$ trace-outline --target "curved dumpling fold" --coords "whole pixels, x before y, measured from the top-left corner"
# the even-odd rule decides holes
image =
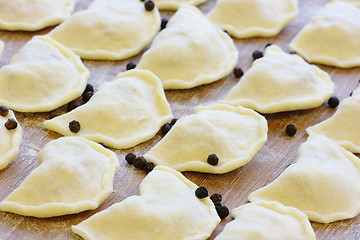
[[[294,54],[288,54],[284,52],[277,46],[272,45],[266,48],[265,56],[255,61],[250,69],[244,75],[239,83],[233,87],[221,103],[225,103],[233,105],[239,105],[251,108],[262,113],[271,113],[296,110],[307,109],[317,107],[327,100],[332,96],[334,89],[334,85],[327,73],[314,65],[309,65],[300,57]]]
[[[195,196],[196,185],[174,170],[163,166],[156,166],[145,178],[140,185],[140,196],[132,196],[91,217],[77,225],[72,227],[72,231],[86,239],[108,240],[115,239],[125,239],[129,240],[142,239],[152,240],[165,239],[172,239],[176,240],[189,239],[203,240],[207,239],[220,221],[214,206],[209,197],[200,199]],[[156,225],[156,231],[153,230]]]
[[[263,201],[278,201],[284,205],[294,207],[305,213],[310,220],[318,222],[325,223],[351,218],[360,213],[360,160],[356,156],[339,146],[331,140],[323,136],[318,135],[311,138],[300,146],[298,150],[295,163],[291,165],[276,179],[268,185],[250,194],[248,199],[252,202]]]
[[[291,50],[296,52],[304,57],[307,61],[327,65],[344,68],[360,66],[360,43],[358,40],[360,37],[360,23],[354,19],[360,19],[360,9],[349,3],[338,1],[333,1],[335,2],[328,3],[320,13],[311,20],[297,35],[291,42],[289,46]]]
[[[169,166],[179,171],[195,171],[213,173],[223,173],[231,171],[244,165],[249,162],[265,143],[267,139],[267,122],[265,118],[251,109],[226,105],[212,105],[214,106],[201,107],[197,108],[197,113],[180,118],[163,139],[159,142],[148,152],[143,156],[148,160],[158,164]],[[216,154],[219,159],[218,164],[214,166],[207,163],[207,159],[210,154]]]
[[[81,11],[76,13],[56,28],[49,33],[50,36],[69,48],[84,59],[94,59],[117,60],[125,59],[133,56],[139,53],[143,48],[149,44],[160,29],[161,19],[158,9],[156,7],[151,11],[145,11],[144,2],[137,0],[96,0],[91,4],[87,10]]]
[[[10,61],[8,65],[3,66],[0,70],[0,105],[4,105],[14,110],[22,112],[41,112],[53,110],[80,96],[84,90],[90,74],[78,56],[57,42],[48,37],[42,36],[36,36],[29,41]]]
[[[360,108],[359,110],[360,102],[360,87],[358,90],[353,93],[352,97],[347,98],[342,101],[334,115],[324,121],[317,124],[306,129],[307,132],[310,136],[321,135],[325,136],[331,139],[344,148],[354,153],[360,153],[360,140],[359,136],[360,126]]]
[[[266,0],[219,0],[211,11],[207,15],[208,19],[226,31],[232,36],[237,38],[262,37],[269,37],[277,34],[296,17],[298,12],[297,5],[297,0],[274,0],[270,1]]]
[[[160,10],[177,10],[181,5],[185,4],[194,5],[196,6],[201,4],[207,1],[208,0],[153,0],[153,1]]]
[[[192,6],[183,5],[169,21],[165,29],[160,32],[153,41],[149,50],[145,52],[136,68],[150,70],[161,79],[164,89],[185,89],[213,82],[218,80],[232,72],[237,62],[238,53],[233,41],[228,35],[208,21],[198,9]]]
[[[50,217],[75,213],[96,208],[114,191],[112,186],[114,175],[119,167],[119,162],[115,154],[111,151],[94,142],[78,137],[63,137],[50,142],[39,152],[38,159],[40,165],[29,174],[18,188],[13,191],[7,198],[0,203],[0,210],[3,211],[16,213],[21,215],[39,217]]]
[[[1,11],[0,20],[0,29],[5,30],[18,31],[16,30],[32,31],[36,31],[49,26],[55,25],[60,23],[70,16],[74,9],[75,0],[34,0],[30,1],[18,0],[0,0],[0,7]]]
[[[329,0],[332,1],[338,1],[347,2],[352,4],[359,8],[360,8],[360,1],[358,0]]]
[[[5,168],[10,162],[16,158],[19,152],[19,148],[21,144],[22,138],[22,129],[19,123],[17,125],[16,129],[12,130],[8,130],[5,126],[6,121],[11,118],[17,121],[13,111],[9,110],[9,111],[8,115],[4,117],[0,115],[0,166],[0,170]]]
[[[259,202],[246,204],[237,208],[232,210],[232,215],[235,219],[235,220],[227,224],[222,232],[214,240],[246,240],[250,239],[265,240],[316,240],[315,234],[307,217],[305,214],[293,207],[287,207],[277,202],[269,202],[261,201]]]
[[[130,70],[118,75],[114,81],[104,83],[100,88],[86,104],[79,107],[70,112],[46,121],[43,124],[45,128],[58,132],[64,135],[75,135],[82,136],[97,142],[102,142],[111,147],[120,149],[129,148],[148,140],[154,136],[159,130],[161,126],[172,119],[173,117],[170,107],[167,101],[159,79],[155,75],[148,71],[142,70]],[[69,123],[74,120],[79,121],[81,128],[77,134],[69,130]]]

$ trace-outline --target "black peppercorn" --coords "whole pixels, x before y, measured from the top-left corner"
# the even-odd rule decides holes
[[[215,206],[215,208],[220,218],[222,219],[228,216],[229,214],[229,210],[226,206],[222,205],[220,206]]]
[[[8,130],[12,130],[16,129],[18,124],[17,123],[15,119],[11,118],[9,119],[5,122],[5,126]]]
[[[220,202],[222,201],[222,196],[220,194],[214,193],[216,194],[212,194],[210,197],[210,199],[211,199],[213,203]]]
[[[336,108],[339,104],[339,99],[335,96],[331,97],[328,101],[328,106],[331,108]]]
[[[219,160],[216,154],[210,154],[207,159],[207,161],[209,164],[214,166],[218,164]]]
[[[8,115],[9,109],[5,106],[0,106],[0,114],[1,116],[6,117]]]
[[[145,2],[145,9],[148,11],[152,11],[154,9],[155,5],[153,1],[149,0]]]
[[[290,124],[286,126],[286,130],[285,131],[288,136],[294,136],[297,130],[296,126],[292,124]]]
[[[74,132],[75,133],[79,132],[80,130],[80,123],[78,121],[74,120],[69,123],[69,127],[70,131]]]
[[[169,132],[172,126],[170,123],[168,123],[164,124],[161,128],[161,132],[165,135]]]
[[[255,50],[252,55],[254,61],[255,60],[263,57],[263,53],[261,51],[257,50]]]
[[[72,101],[68,103],[67,106],[67,110],[68,112],[73,110],[74,109],[78,107],[78,103],[76,101]]]
[[[134,161],[133,163],[134,167],[139,169],[142,170],[143,170],[145,166],[147,161],[146,160],[144,157],[137,157]]]
[[[161,29],[159,30],[161,30],[165,29],[168,22],[168,19],[164,18],[162,18],[161,21]]]
[[[176,123],[178,119],[176,118],[175,118],[171,120],[170,123],[172,126]]]
[[[132,165],[133,164],[135,159],[136,159],[136,155],[133,153],[129,153],[125,156],[125,160],[126,160],[128,164]]]
[[[233,71],[233,73],[236,79],[237,78],[241,78],[243,75],[244,74],[241,68],[239,67],[235,67]]]
[[[208,197],[208,192],[206,188],[204,187],[198,187],[195,192],[195,194],[198,198],[202,199],[203,198]]]
[[[105,148],[106,148],[106,146],[103,142],[99,142],[99,144]]]
[[[136,67],[136,63],[132,61],[128,63],[127,62],[126,69],[126,70],[130,70],[135,68]]]
[[[144,167],[144,171],[147,173],[151,172],[155,167],[155,164],[152,162],[146,162],[145,166]]]
[[[93,95],[93,92],[85,92],[82,96],[82,101],[85,103],[87,103]]]
[[[83,94],[87,92],[94,92],[94,88],[93,85],[92,85],[88,83],[86,86],[85,91],[84,89]]]
[[[265,49],[266,48],[272,45],[272,43],[268,43],[265,45]]]

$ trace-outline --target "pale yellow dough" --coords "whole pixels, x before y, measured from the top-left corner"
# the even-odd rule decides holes
[[[10,162],[16,158],[19,152],[19,148],[22,140],[22,129],[19,123],[18,124],[16,129],[12,130],[8,130],[5,126],[6,121],[11,118],[12,118],[17,121],[13,111],[9,110],[9,111],[8,115],[4,117],[0,116],[0,170],[5,168]]]
[[[210,106],[197,108],[197,113],[180,118],[163,139],[159,142],[148,152],[143,156],[149,161],[159,164],[168,166],[180,171],[193,171],[213,173],[226,173],[242,166],[249,162],[265,143],[267,139],[267,122],[265,118],[251,109],[226,105],[214,105]],[[214,166],[207,163],[207,159],[210,154],[216,154],[219,159],[219,163]]]
[[[209,197],[200,199],[195,196],[196,185],[174,170],[163,166],[157,166],[154,170],[147,175],[140,185],[140,196],[132,196],[91,217],[77,225],[72,227],[73,232],[88,240],[110,240],[117,239],[136,240],[140,239],[153,240],[167,239],[178,240],[203,240],[207,239],[220,221],[214,206]]]
[[[306,214],[310,220],[323,223],[327,223],[354,217],[360,213],[360,160],[354,155],[341,147],[331,140],[323,136],[318,135],[311,138],[299,147],[294,164],[290,165],[278,178],[268,185],[250,194],[248,199],[252,202],[263,201],[277,201],[287,206],[291,206],[300,210]]]
[[[161,18],[158,10],[156,7],[151,11],[145,11],[144,2],[139,0],[96,0],[91,4],[87,10],[81,11],[76,13],[49,33],[50,36],[71,49],[83,59],[90,59],[119,60],[128,58],[137,54],[150,43],[156,34],[160,30]]]
[[[311,20],[297,35],[291,42],[289,46],[291,50],[296,52],[304,57],[307,61],[336,67],[347,68],[360,66],[360,41],[357,40],[360,38],[360,22],[353,19],[360,19],[360,9],[349,3],[338,1],[333,1],[335,2],[328,3],[320,13]]]
[[[194,5],[196,6],[201,4],[207,1],[208,0],[153,0],[153,1],[160,10],[177,10],[181,5],[185,4]]]
[[[294,240],[315,240],[316,237],[311,225],[306,215],[295,208],[291,207],[287,207],[277,202],[269,202],[261,201],[259,202],[246,204],[237,208],[232,210],[232,215],[235,219],[235,220],[227,224],[222,232],[214,240]]]
[[[22,112],[41,112],[53,110],[80,96],[85,88],[87,80],[89,77],[89,72],[82,63],[79,57],[69,50],[57,42],[48,37],[40,36],[36,36],[29,41],[10,61],[8,65],[6,65],[0,69],[0,105],[4,105],[14,110]]]
[[[269,37],[277,35],[285,26],[295,19],[298,13],[297,0],[219,0],[211,11],[207,15],[208,19],[226,31],[232,36],[238,38],[261,37]]]
[[[136,68],[150,70],[161,79],[164,89],[185,89],[213,82],[218,80],[232,72],[237,62],[238,53],[233,41],[228,35],[208,21],[200,11],[195,7],[187,5],[183,5],[169,21],[165,29],[160,32],[154,40],[149,50],[144,53]]]
[[[360,8],[360,0],[330,0],[330,2],[335,1],[339,1],[346,2],[350,3],[359,8]]]
[[[251,108],[262,113],[271,113],[314,108],[319,106],[330,98],[334,91],[334,85],[327,73],[314,65],[310,65],[297,55],[284,53],[278,46],[272,45],[266,48],[264,57],[254,61],[253,65],[244,75],[241,80],[233,88],[221,102],[233,105],[239,105]]]
[[[102,142],[111,147],[119,149],[129,148],[150,139],[158,132],[162,125],[171,120],[173,117],[170,107],[167,101],[159,79],[155,75],[148,71],[142,70],[130,70],[118,75],[114,81],[104,83],[89,101],[89,102],[63,115],[44,122],[44,127],[51,130],[58,132],[63,135],[75,135],[82,136],[97,142]],[[77,133],[71,132],[68,126],[72,120],[76,120],[80,122],[81,130]]]
[[[46,27],[55,25],[60,23],[70,16],[74,9],[75,0],[6,0],[0,0],[0,30],[8,30],[15,31],[19,30],[30,31],[36,31],[42,29]]]
[[[311,136],[320,135],[326,136],[336,142],[341,146],[350,151],[354,153],[360,153],[360,139],[359,135],[360,127],[359,122],[360,124],[360,87],[358,90],[354,92],[352,96],[345,99],[339,105],[338,109],[333,116],[326,120],[317,124],[306,129],[307,133]]]
[[[112,187],[114,175],[119,167],[119,162],[114,152],[107,149],[96,143],[80,137],[63,137],[52,141],[45,145],[43,149],[39,152],[38,159],[40,165],[29,174],[17,189],[16,189],[4,200],[0,204],[0,210],[27,216],[31,216],[43,218],[76,213],[83,211],[97,208],[113,191]]]

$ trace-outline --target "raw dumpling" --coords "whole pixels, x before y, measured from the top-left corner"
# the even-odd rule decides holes
[[[298,12],[297,5],[297,0],[219,0],[207,16],[209,20],[213,22],[221,28],[225,30],[232,36],[237,38],[262,37],[270,37],[277,34],[296,17]]]
[[[9,163],[17,157],[22,139],[22,129],[18,122],[16,129],[12,130],[8,130],[5,126],[5,124],[9,119],[13,119],[17,122],[16,118],[14,114],[10,109],[6,117],[0,116],[0,170],[5,168]]]
[[[146,177],[140,185],[140,196],[132,196],[91,217],[77,225],[72,227],[73,232],[88,240],[110,240],[117,239],[136,240],[140,239],[153,240],[166,239],[179,240],[190,239],[203,240],[207,239],[220,221],[214,206],[209,197],[200,199],[195,196],[196,185],[174,170],[163,166],[156,166]]]
[[[277,46],[272,45],[266,48],[265,56],[255,61],[252,66],[245,74],[239,82],[228,94],[222,102],[227,104],[238,105],[251,108],[262,113],[271,113],[304,109],[314,108],[319,106],[333,95],[334,85],[331,80],[329,75],[314,65],[309,65],[300,57],[294,54],[288,54],[284,52]]]
[[[159,130],[161,126],[173,118],[171,110],[166,98],[159,79],[155,75],[148,71],[142,70],[131,70],[126,72],[119,74],[114,81],[104,83],[101,87],[87,103],[79,107],[68,113],[44,122],[44,127],[64,135],[75,135],[82,136],[97,142],[102,142],[111,147],[120,149],[129,148],[148,140],[154,136]],[[77,134],[69,130],[69,123],[74,120],[79,121],[81,128]]]
[[[48,37],[36,36],[31,40],[11,59],[9,64],[0,69],[0,105],[4,105],[14,110],[22,112],[41,112],[53,110],[80,96],[84,90],[89,76],[89,72],[82,63],[79,57],[57,42]]]
[[[305,214],[293,207],[286,207],[279,203],[275,202],[259,202],[247,204],[232,210],[232,216],[236,219],[226,225],[222,233],[215,238],[215,240],[247,240],[251,239],[262,240],[316,240],[315,234],[307,217]]]
[[[249,162],[265,143],[267,139],[267,122],[265,118],[251,109],[240,107],[235,107],[228,105],[212,105],[214,106],[202,107],[197,108],[198,113],[180,118],[172,128],[159,143],[143,156],[148,160],[156,164],[166,165],[180,171],[195,171],[213,173],[223,173],[231,171],[244,165]],[[208,163],[207,159],[210,154],[216,154],[219,160],[218,164],[214,166]]]
[[[133,56],[139,53],[143,48],[149,44],[160,29],[161,19],[158,9],[156,7],[150,11],[145,10],[144,2],[139,0],[96,0],[91,4],[87,10],[81,11],[76,13],[59,26],[49,33],[51,37],[68,47],[84,59],[94,59],[117,60],[125,59]]]
[[[358,90],[353,93],[352,97],[347,98],[342,101],[334,115],[328,119],[306,129],[307,132],[310,136],[321,135],[325,136],[331,139],[341,146],[350,151],[354,153],[360,153],[360,139],[359,135],[360,129],[360,87]]]
[[[13,191],[7,198],[0,203],[0,210],[27,216],[41,217],[50,217],[75,213],[96,208],[112,193],[113,189],[112,185],[114,176],[119,167],[119,162],[115,154],[111,151],[94,142],[78,137],[63,137],[50,142],[39,152],[38,159],[40,165],[29,174],[18,188]]]
[[[0,0],[0,7],[1,11],[0,18],[0,29],[5,30],[18,31],[16,30],[32,31],[36,31],[42,29],[46,27],[55,25],[60,23],[70,16],[74,9],[74,0],[33,0],[29,1],[25,0]]]
[[[319,135],[311,138],[300,146],[296,158],[296,162],[288,167],[278,178],[268,185],[254,192],[249,195],[249,200],[253,202],[258,201],[278,201],[284,205],[294,207],[305,213],[310,220],[323,223],[327,223],[339,220],[351,218],[360,213],[360,160],[354,155],[344,149],[328,138]]]
[[[304,27],[292,41],[289,46],[292,51],[295,51],[304,57],[307,61],[317,63],[338,67],[345,68],[360,66],[360,41],[357,40],[360,38],[360,21],[354,21],[354,19],[360,19],[360,9],[349,3],[339,1],[335,1],[330,3],[326,4],[325,8],[316,16],[312,20],[311,22]]]
[[[145,52],[136,68],[150,70],[161,79],[164,89],[182,89],[191,88],[196,86],[213,82],[218,80],[232,72],[237,62],[238,52],[232,40],[228,35],[208,21],[198,9],[191,6],[183,5],[169,21],[165,29],[160,32],[154,40],[149,50]]]
[[[207,1],[208,0],[153,0],[153,1],[160,10],[176,10],[183,4],[195,5],[196,6],[201,4]]]

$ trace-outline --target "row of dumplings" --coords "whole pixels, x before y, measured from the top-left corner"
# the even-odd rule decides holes
[[[236,62],[236,51],[227,38],[213,33],[209,25],[210,21],[236,38],[267,37],[276,35],[297,16],[297,0],[278,0],[274,1],[258,0],[254,1],[240,0],[219,0],[211,11],[201,21],[193,16],[181,17],[177,13],[169,25],[172,29],[159,34],[155,39],[150,50],[144,56],[140,63],[140,68],[151,70],[165,83],[164,88],[188,88],[217,80],[231,71],[230,67]],[[72,15],[75,0],[39,1],[29,4],[19,0],[10,1],[2,0],[0,4],[0,9],[7,9],[0,17],[0,29],[9,30],[27,30],[32,31],[63,22],[49,33],[52,38],[69,48],[82,58],[87,59],[102,59],[119,60],[128,58],[137,54],[153,40],[160,28],[161,18],[158,9],[170,9],[175,10],[186,4],[197,5],[205,1],[154,0],[157,7],[150,11],[146,11],[142,1],[118,0],[94,1],[87,10],[80,11]],[[359,0],[333,0],[324,7],[298,34],[289,45],[291,50],[297,52],[310,62],[345,68],[352,67],[360,65],[358,36],[360,25],[352,19],[360,18]],[[173,65],[182,70],[189,66],[194,73],[206,65],[198,66],[195,61],[206,52],[204,56],[209,61],[215,57],[219,64],[209,63],[203,71],[207,73],[206,80],[184,85],[176,82],[187,81],[180,77],[195,77],[182,74]],[[181,25],[189,23],[197,23],[191,28],[187,28],[185,33],[181,34]],[[224,68],[223,73],[215,75],[211,70],[217,71]],[[155,59],[161,59],[153,63],[149,63]],[[185,37],[186,35],[192,38],[192,41]]]
[[[325,222],[352,217],[358,214],[357,200],[359,196],[357,188],[359,177],[358,171],[359,163],[356,157],[326,138],[313,136],[299,149],[296,163],[291,166],[272,184],[251,194],[248,198],[252,201],[264,200],[269,201],[277,200],[285,205],[294,206],[306,213],[311,220]],[[186,236],[196,236],[200,239],[206,239],[215,227],[219,220],[208,200],[197,200],[193,194],[195,187],[186,181],[183,176],[171,169],[159,165],[141,184],[141,197],[132,197],[118,205],[116,205],[73,228],[75,232],[87,239],[112,239],[113,235],[124,234],[123,230],[107,229],[98,229],[99,223],[110,226],[125,216],[142,217],[145,226],[150,227],[158,220],[160,226],[167,226],[171,231],[165,230],[152,238],[156,239],[174,234],[174,238]],[[251,159],[266,141],[266,120],[254,111],[239,106],[235,107],[224,104],[237,101],[237,91],[241,92],[238,97],[264,83],[253,81],[242,81],[251,78],[252,68],[244,76],[242,80],[219,105],[198,108],[198,113],[179,120],[163,141],[163,147],[159,144],[145,156],[150,159],[153,154],[155,159],[163,157],[169,160],[167,148],[180,136],[191,133],[194,129],[199,130],[197,137],[205,132],[215,134],[208,136],[206,141],[201,137],[194,142],[203,147],[214,139],[219,140],[219,134],[224,139],[222,149],[226,149],[223,154],[220,149],[211,149],[220,155],[220,162],[218,166],[210,166],[204,162],[205,156],[199,156],[200,160],[193,163],[183,163],[184,156],[169,164],[159,161],[159,164],[165,164],[181,171],[189,170],[213,172],[226,172],[243,165]],[[0,204],[1,209],[27,215],[35,210],[40,214],[54,211],[53,215],[59,215],[55,198],[45,199],[45,203],[34,194],[29,203],[23,201],[33,190],[33,183],[50,177],[55,173],[47,170],[55,169],[60,176],[74,177],[74,172],[86,173],[78,179],[74,179],[77,195],[78,189],[85,189],[83,194],[90,199],[77,199],[73,194],[74,189],[69,189],[69,199],[59,199],[60,205],[68,209],[63,214],[96,208],[110,193],[113,175],[118,167],[118,159],[114,160],[112,153],[85,139],[72,137],[59,139],[46,146],[39,156],[39,161],[44,168],[37,171],[12,194]],[[118,76],[123,81],[114,81],[102,87],[87,104],[69,113],[55,119],[45,122],[44,126],[51,129],[51,124],[55,125],[59,132],[65,135],[75,135],[68,130],[67,125],[74,115],[79,119],[83,127],[77,135],[84,136],[94,141],[107,140],[110,147],[115,137],[103,134],[113,129],[105,129],[101,120],[109,122],[118,111],[113,105],[119,102],[124,106],[130,108],[129,103],[114,96],[115,103],[102,97],[121,89],[127,97],[142,104],[149,103],[150,115],[157,113],[151,123],[152,133],[149,133],[147,117],[136,115],[137,124],[145,127],[144,132],[123,142],[141,141],[154,135],[162,124],[170,120],[172,116],[163,93],[162,84],[156,76],[147,71],[133,70]],[[287,98],[264,102],[269,97],[278,97],[278,95],[252,99],[255,94],[234,104],[252,108],[263,113],[304,109],[318,106],[333,94],[333,86],[328,75],[315,67],[295,62],[307,71],[296,69],[285,73],[290,77],[292,71],[300,72],[307,76],[312,76],[312,82],[304,85],[301,79],[296,78],[304,92],[292,100],[293,93],[286,92]],[[253,220],[257,210],[263,211],[258,215],[263,215],[265,210],[269,217],[282,218],[285,212],[292,221],[283,219],[279,222],[290,224],[279,229],[289,229],[289,233],[284,233],[286,239],[294,239],[300,233],[300,239],[315,239],[311,227],[302,213],[275,203],[266,203],[248,204],[233,211],[233,215],[249,224],[249,218]],[[326,135],[355,153],[360,148],[350,123],[342,124],[346,131],[334,131],[341,121],[346,121],[344,116],[352,115],[356,107],[357,95],[355,91],[353,95],[342,103],[333,118],[308,129],[308,133]],[[280,61],[279,69],[284,67],[282,60],[288,58],[292,61],[304,61],[295,55],[284,54],[276,45],[267,48],[264,58],[254,62],[254,75],[260,76],[260,71],[255,71],[258,65],[269,69],[270,76],[274,76],[274,84],[278,79],[275,72],[270,71],[273,65],[267,66],[266,61],[270,56]],[[59,151],[69,153],[71,158],[75,158],[80,149],[90,151],[87,158],[95,153],[96,158],[111,159],[106,163],[102,163],[103,168],[99,168],[99,163],[93,162],[89,163],[80,158],[70,167],[67,163],[64,169],[58,167],[64,163],[55,156],[60,156]],[[250,140],[232,153],[226,145],[245,141],[234,137],[236,133],[243,134]],[[184,229],[174,226],[163,225],[184,214],[188,213],[179,223],[185,220],[191,223]],[[125,229],[132,229],[125,233],[127,238],[133,234],[142,234],[127,222],[121,222]],[[175,184],[181,191],[167,195],[170,185],[162,185],[163,179],[169,179],[168,183]],[[155,94],[147,99],[137,99],[139,91],[143,90],[149,95],[149,89],[155,89]],[[58,50],[69,60],[80,60],[65,49]],[[233,239],[224,235],[228,232],[238,231],[238,225],[231,231],[231,224],[218,239]],[[56,45],[59,44],[49,38],[37,37],[37,40]],[[166,215],[167,206],[179,210],[173,215]],[[99,114],[105,117],[97,122],[86,121]],[[234,119],[239,119],[239,126],[232,126],[234,129],[226,129]],[[330,191],[335,203],[324,204]],[[303,185],[293,185],[299,178],[307,180]],[[282,191],[284,185],[295,191],[290,194]],[[85,181],[94,175],[98,177],[96,183]],[[176,202],[182,196],[191,202]],[[44,208],[40,211],[27,205],[36,205]],[[332,174],[336,174],[342,181],[335,182]],[[74,149],[64,151],[68,145],[74,145]],[[335,171],[323,171],[325,165]],[[20,128],[14,131],[5,131],[6,135],[21,130]],[[315,151],[316,161],[309,161]],[[190,154],[193,143],[186,146]],[[249,211],[252,217],[247,217],[243,210]],[[157,202],[152,208],[142,207]],[[88,189],[83,188],[90,184],[94,188]],[[58,57],[51,55],[52,60],[57,61]],[[70,186],[58,186],[54,189],[60,189]],[[165,193],[155,197],[154,192]],[[245,216],[236,214],[240,209]],[[320,190],[313,187],[318,185],[323,186]],[[195,147],[192,156],[198,155]],[[239,156],[246,156],[245,159],[235,159]],[[80,73],[77,75],[86,75],[86,70]],[[175,202],[181,206],[174,206],[170,202]],[[306,95],[307,91],[313,90],[312,94]],[[24,53],[24,59],[31,55]],[[183,139],[182,145],[190,139]],[[77,203],[69,203],[73,198]],[[71,185],[68,183],[62,182],[58,184]],[[106,175],[104,182],[99,181]],[[272,225],[267,231],[274,230]],[[194,206],[185,210],[185,206]],[[253,224],[254,229],[261,231]],[[159,217],[159,212],[165,217]],[[197,128],[204,125],[204,129]],[[294,221],[301,219],[301,223]],[[142,233],[149,234],[149,230]],[[81,88],[77,94],[82,93]],[[86,80],[81,83],[86,85]],[[328,146],[333,146],[329,151]],[[266,231],[267,236],[271,233]],[[49,161],[44,159],[55,159]]]

